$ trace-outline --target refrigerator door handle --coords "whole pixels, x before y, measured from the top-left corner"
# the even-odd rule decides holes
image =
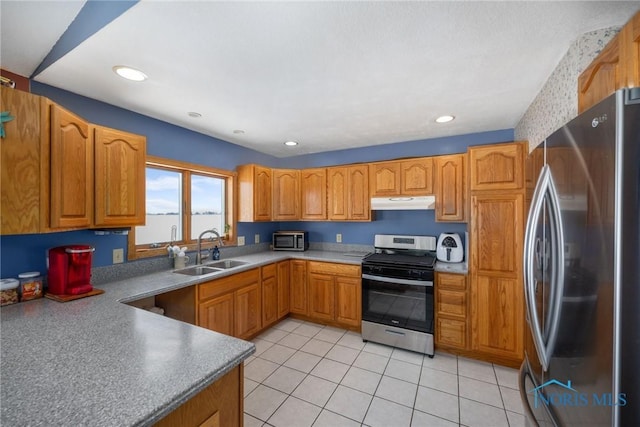
[[[542,170],[532,200],[525,233],[524,252],[524,285],[527,313],[535,347],[541,365],[544,371],[548,370],[550,359],[555,347],[558,331],[564,283],[564,237],[559,199],[549,166],[545,165]],[[534,268],[539,261],[536,256],[540,257],[539,251],[540,247],[538,241],[535,237],[536,226],[541,215],[545,200],[548,204],[550,215],[548,219],[551,231],[549,238],[551,242],[550,252],[551,258],[550,265],[544,265],[551,268],[551,278],[549,300],[550,311],[548,317],[547,334],[546,338],[541,327],[535,298],[537,283],[535,277]],[[546,248],[543,255],[546,260],[548,254]]]
[[[548,331],[548,335],[546,345],[546,352],[549,360],[553,353],[557,339],[563,298],[564,286],[564,269],[565,265],[564,242],[564,233],[561,215],[560,201],[552,175],[549,172],[549,184],[547,190],[547,199],[550,209],[550,216],[549,220],[550,224],[551,252],[551,266],[552,272],[551,279],[550,308]]]

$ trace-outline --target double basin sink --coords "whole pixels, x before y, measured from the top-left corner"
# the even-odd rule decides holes
[[[198,265],[174,271],[174,273],[195,276],[207,275],[228,269],[241,266],[248,264],[248,262],[241,261],[235,260],[222,260],[200,265]]]

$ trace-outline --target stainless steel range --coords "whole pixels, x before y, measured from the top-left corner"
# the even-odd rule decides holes
[[[434,329],[434,267],[436,260],[436,238],[431,236],[385,235],[375,235],[375,252],[366,256],[363,260],[362,269],[362,338],[366,341],[371,341],[422,353],[433,357],[434,351],[433,333]]]

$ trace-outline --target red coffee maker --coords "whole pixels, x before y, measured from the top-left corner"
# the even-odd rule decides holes
[[[68,245],[49,249],[48,292],[57,295],[76,295],[90,292],[93,288],[90,282],[91,274],[92,254],[96,248],[87,245]]]

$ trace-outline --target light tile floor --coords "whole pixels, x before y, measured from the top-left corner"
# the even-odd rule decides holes
[[[524,426],[523,410],[517,386],[517,370],[438,352],[433,359],[420,354],[373,343],[364,343],[360,335],[349,331],[286,318],[254,339],[257,352],[246,361],[244,391],[244,426],[328,427],[351,426],[391,427],[414,426]]]

